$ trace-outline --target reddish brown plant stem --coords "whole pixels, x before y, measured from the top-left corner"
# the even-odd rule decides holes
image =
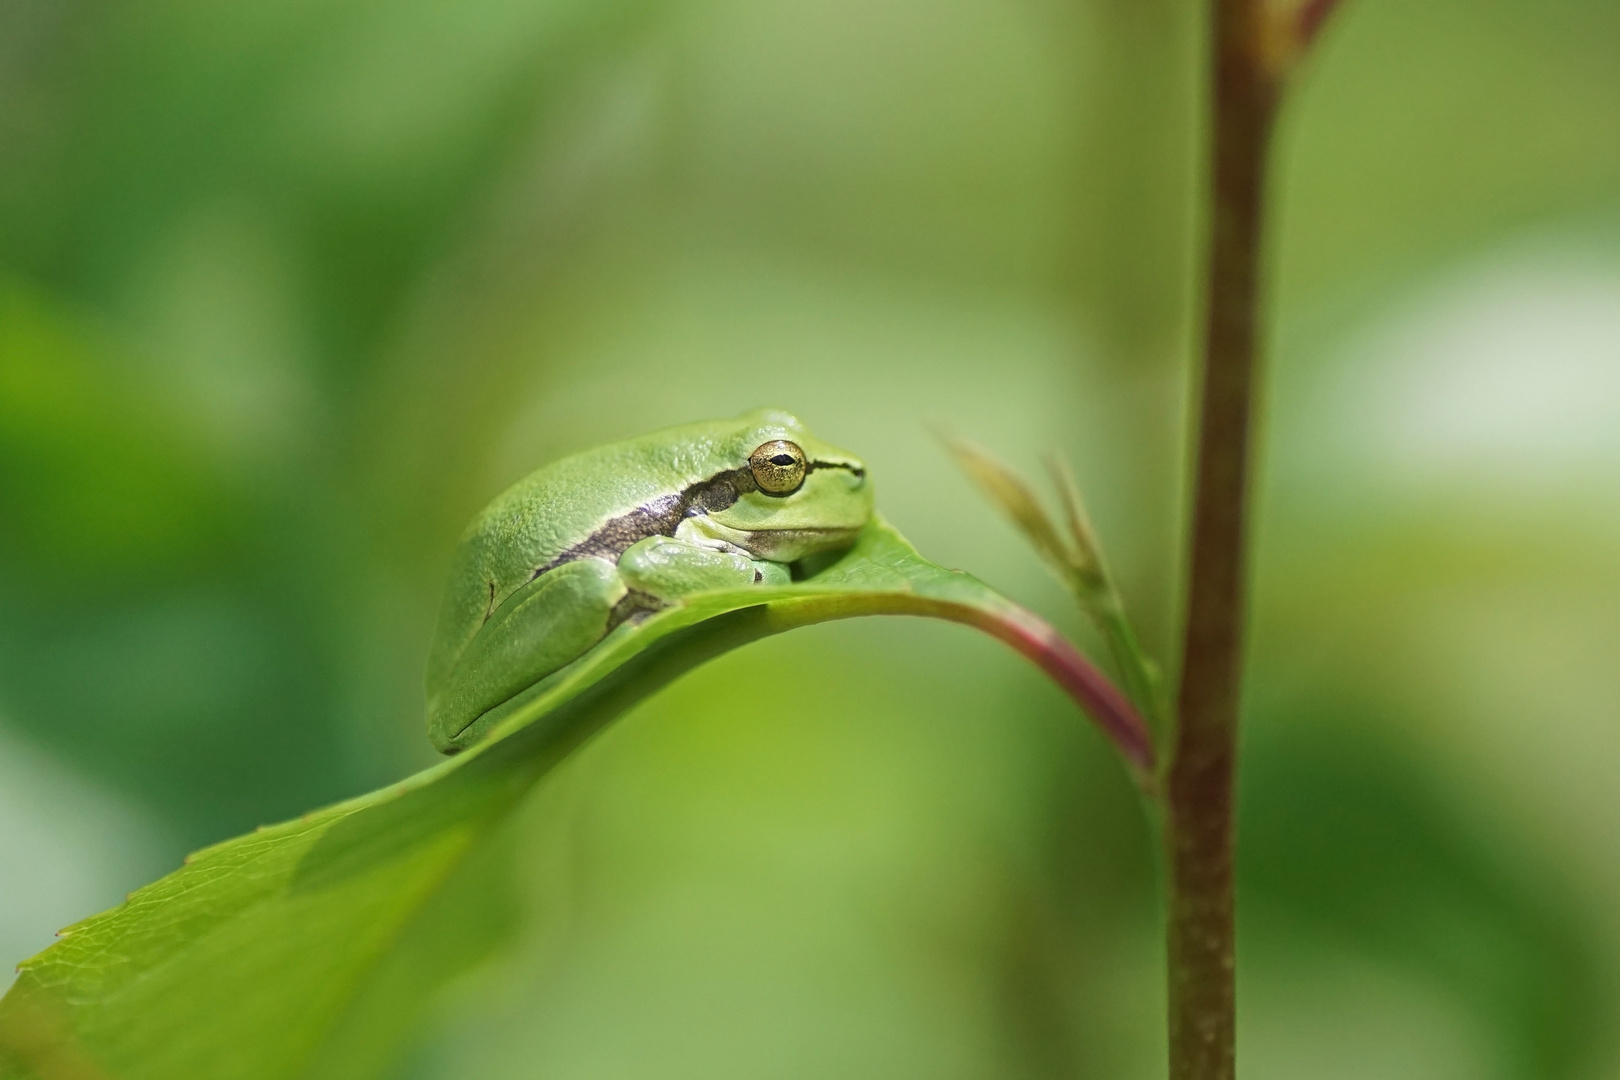
[[[1259,271],[1266,154],[1278,87],[1268,64],[1265,5],[1260,0],[1215,0],[1213,11],[1213,117],[1210,245],[1206,270],[1207,306],[1195,477],[1188,602],[1174,754],[1167,780],[1169,1023],[1171,1080],[1230,1080],[1234,1074],[1234,1016],[1233,793],[1244,614],[1246,526],[1251,419],[1259,344]]]

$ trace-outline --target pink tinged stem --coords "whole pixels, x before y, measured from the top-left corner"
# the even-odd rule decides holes
[[[903,593],[875,593],[862,596],[829,598],[828,604],[808,603],[778,612],[782,625],[804,625],[829,619],[870,615],[912,615],[939,618],[971,626],[1005,643],[1042,668],[1095,723],[1130,764],[1137,782],[1145,791],[1155,791],[1156,755],[1148,725],[1127,696],[1050,624],[1026,609],[1004,601],[991,608]]]
[[[1040,667],[1092,718],[1137,772],[1139,782],[1154,777],[1155,755],[1147,725],[1130,701],[1108,678],[1052,626],[1030,612],[1019,608],[999,618],[973,608],[969,617],[960,619],[1003,641]]]

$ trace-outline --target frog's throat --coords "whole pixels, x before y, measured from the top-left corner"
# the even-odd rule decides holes
[[[750,469],[744,464],[690,485],[680,492],[660,497],[604,522],[585,539],[571,546],[534,571],[531,580],[549,570],[578,558],[595,557],[614,562],[636,542],[656,535],[673,536],[684,521],[702,519],[702,534],[758,557],[782,562],[767,552],[790,553],[798,543],[804,551],[823,550],[853,540],[857,529],[738,530],[707,520],[709,514],[729,509],[741,495],[759,490]],[[807,464],[807,474],[819,469],[843,469],[863,478],[865,470],[849,462],[813,460]]]

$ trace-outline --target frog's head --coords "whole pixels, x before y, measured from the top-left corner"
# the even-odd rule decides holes
[[[874,503],[864,464],[856,457],[814,437],[795,416],[778,410],[764,409],[740,417],[726,437],[727,456],[739,466],[716,482],[718,490],[704,498],[707,508],[702,531],[771,561],[791,562],[807,554],[849,545],[869,520]]]

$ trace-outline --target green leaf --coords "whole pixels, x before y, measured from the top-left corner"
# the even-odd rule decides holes
[[[887,523],[875,519],[852,550],[793,585],[708,593],[618,629],[587,655],[530,690],[475,733],[484,737],[459,756],[386,789],[197,852],[180,870],[132,894],[126,904],[64,930],[61,941],[20,966],[18,981],[0,1005],[0,1076],[159,1078],[355,1078],[378,1074],[422,1020],[437,990],[499,948],[517,926],[520,900],[511,877],[514,811],[535,784],[582,742],[644,697],[706,660],[747,642],[808,624],[859,615],[904,614],[943,618],[979,627],[1028,655],[1093,715],[1145,783],[1153,768],[1145,729],[1125,698],[1048,625],[969,576],[928,563]]]

